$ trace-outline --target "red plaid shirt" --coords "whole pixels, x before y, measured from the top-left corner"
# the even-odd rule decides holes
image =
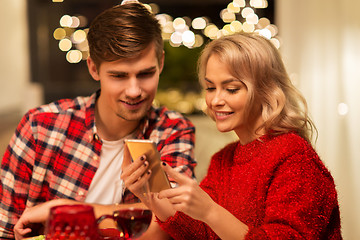
[[[17,128],[4,155],[1,163],[0,208],[0,238],[14,238],[13,227],[25,208],[33,206],[39,203],[59,198],[65,198],[84,201],[92,179],[99,165],[102,142],[97,134],[94,119],[94,108],[99,92],[89,97],[78,97],[72,100],[68,99],[60,100],[29,111],[22,119]],[[195,128],[189,121],[176,112],[170,111],[165,108],[152,108],[147,117],[142,123],[137,133],[137,138],[155,140],[163,161],[194,178],[194,168],[196,164],[193,150],[195,134]],[[132,199],[128,195],[125,199]]]

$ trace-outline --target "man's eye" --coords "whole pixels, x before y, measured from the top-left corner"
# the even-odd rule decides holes
[[[142,72],[144,73],[139,73],[137,76],[140,78],[145,78],[153,76],[155,73],[156,72]]]
[[[121,79],[126,77],[126,75],[120,75],[114,74],[116,75],[111,75],[111,77]]]

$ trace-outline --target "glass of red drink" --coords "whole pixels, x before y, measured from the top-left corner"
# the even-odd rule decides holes
[[[121,236],[125,239],[135,239],[141,236],[148,228],[151,222],[152,217],[152,213],[149,209],[132,208],[127,209],[122,209],[114,211],[113,215],[106,215],[102,216],[98,219],[98,223],[107,218],[113,219],[116,223],[118,229],[122,232]]]
[[[88,205],[62,205],[50,208],[50,214],[45,226],[45,233],[46,239],[56,240],[57,239],[69,239],[67,240],[76,239],[101,239],[98,230],[97,222],[94,214],[93,207]]]

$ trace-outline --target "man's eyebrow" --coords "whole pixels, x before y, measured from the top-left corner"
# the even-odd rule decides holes
[[[118,75],[127,76],[128,74],[128,72],[118,71],[114,70],[110,70],[106,72],[109,74]],[[156,66],[152,66],[152,67],[147,68],[139,71],[138,74],[145,73],[153,71],[156,71]]]
[[[111,70],[110,70],[106,72],[109,74],[117,75],[121,75],[126,76],[129,74],[126,72]]]
[[[156,70],[156,66],[152,66],[152,67],[147,68],[140,71],[138,72],[141,73],[155,71]]]

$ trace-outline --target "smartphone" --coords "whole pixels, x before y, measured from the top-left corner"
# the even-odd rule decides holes
[[[161,162],[160,154],[157,150],[155,142],[151,140],[137,139],[126,139],[125,142],[128,148],[133,161],[137,160],[141,155],[146,155],[146,159],[149,163],[148,169],[152,170],[151,171],[151,175],[149,180],[149,184],[150,192],[159,192],[163,190],[171,188],[171,186],[166,174],[161,166],[162,160]]]

